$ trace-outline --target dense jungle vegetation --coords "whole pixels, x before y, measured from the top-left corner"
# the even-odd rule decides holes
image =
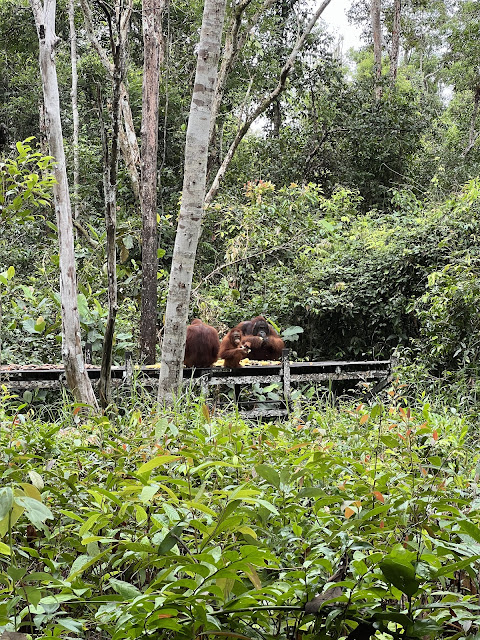
[[[216,195],[206,206],[196,260],[189,314],[215,326],[221,334],[243,320],[263,313],[283,334],[295,360],[400,358],[393,384],[376,397],[334,398],[330,391],[306,386],[295,390],[289,416],[282,421],[246,421],[233,404],[221,410],[189,388],[169,409],[159,405],[139,382],[107,414],[86,416],[82,407],[43,391],[16,394],[0,386],[0,633],[25,633],[4,640],[60,638],[79,640],[239,638],[245,640],[419,640],[423,639],[480,640],[480,533],[478,407],[480,356],[480,131],[477,120],[480,97],[480,4],[470,0],[351,0],[349,20],[363,30],[363,46],[351,51],[329,33],[327,17],[308,36],[283,88],[239,144]],[[57,221],[52,203],[53,165],[47,149],[35,22],[27,0],[0,0],[0,365],[62,362]],[[94,364],[100,362],[108,311],[103,132],[111,136],[112,85],[97,50],[110,47],[109,21],[123,2],[60,2],[56,9],[56,60],[68,172],[75,215],[75,253],[82,344],[92,344]],[[243,11],[238,49],[227,74],[208,160],[208,189],[242,124],[275,86],[298,34],[314,8],[305,0],[244,0],[228,2],[222,55],[225,59],[239,6]],[[171,0],[164,5],[158,136],[158,335],[162,333],[183,176],[184,149],[203,6],[202,0]],[[118,305],[113,359],[121,364],[129,351],[138,363],[142,256],[142,218],[131,167],[122,148],[116,196]],[[135,134],[140,139],[142,124],[142,1],[133,1],[125,85]],[[76,180],[71,51],[72,32],[77,46],[79,134],[79,172]],[[381,9],[382,57],[378,68],[372,36],[374,4]],[[89,6],[99,48],[94,47],[83,16]],[[399,35],[399,56],[394,55],[395,34]]]
[[[298,358],[389,357],[398,345],[434,375],[455,372],[472,379],[478,363],[477,256],[479,186],[476,112],[478,105],[476,58],[478,50],[479,10],[475,2],[406,2],[402,12],[401,55],[395,84],[389,80],[389,57],[384,54],[381,100],[373,99],[372,54],[365,5],[352,2],[350,19],[365,26],[365,47],[341,56],[324,24],[319,24],[295,66],[286,90],[265,117],[262,128],[245,137],[233,159],[220,192],[207,209],[195,267],[191,312],[223,330],[262,312],[280,327],[299,326],[305,330],[294,347]],[[60,327],[55,223],[53,210],[36,202],[25,216],[4,216],[5,232],[0,240],[2,263],[2,362],[54,362],[60,359],[58,347]],[[97,357],[101,349],[106,313],[106,296],[101,145],[98,134],[98,97],[109,92],[107,78],[88,42],[77,14],[78,43],[80,144],[76,253],[83,339],[91,343]],[[201,16],[201,2],[171,2],[164,20],[169,36],[160,89],[158,328],[162,326],[182,172],[182,158],[195,36]],[[14,164],[18,173],[9,185],[8,198],[15,200],[22,178],[35,168],[34,150],[44,150],[38,115],[41,98],[34,23],[26,4],[5,0],[0,4],[2,53],[0,59],[1,120],[6,124],[8,138],[2,149],[4,160]],[[275,77],[293,24],[288,11],[271,10],[245,45],[229,78],[218,120],[221,131],[215,153],[221,155],[229,144],[248,81],[253,103]],[[117,267],[119,297],[115,357],[122,362],[124,350],[137,350],[141,262],[140,213],[125,166],[121,163],[118,192]],[[68,160],[72,160],[71,119],[69,112],[70,69],[68,20],[61,2],[57,10],[58,53],[57,60]],[[139,131],[142,49],[138,6],[132,17],[128,64],[128,86],[135,127]],[[392,7],[384,5],[384,36],[388,42]],[[279,31],[284,40],[274,46],[269,39]],[[13,143],[33,137],[24,147],[19,152]],[[212,154],[210,175],[218,160]]]

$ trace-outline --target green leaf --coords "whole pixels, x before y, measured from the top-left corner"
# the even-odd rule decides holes
[[[11,555],[11,550],[9,546],[4,543],[0,541],[0,554],[7,555]]]
[[[158,549],[158,555],[164,555],[174,547],[178,543],[178,539],[181,535],[184,529],[184,525],[177,525],[170,530],[164,538],[159,544]]]
[[[81,555],[77,557],[73,563],[68,576],[66,580],[71,581],[80,574],[94,564],[99,561],[102,557],[111,554],[111,547],[109,547],[96,556],[92,558],[91,556],[87,555]]]
[[[14,500],[12,509],[11,514],[7,514],[0,522],[0,537],[3,537],[7,533],[9,525],[13,526],[24,512],[24,507],[20,505]]]
[[[279,490],[280,484],[280,477],[277,471],[272,467],[265,464],[260,464],[255,467],[256,472],[270,484]]]
[[[137,587],[127,582],[113,578],[110,578],[109,583],[116,592],[120,595],[126,600],[133,599],[143,594]]]
[[[24,589],[29,603],[34,606],[38,605],[42,597],[42,592],[39,587],[31,586],[24,586],[23,589]]]
[[[0,522],[9,513],[13,506],[13,502],[14,498],[13,491],[11,487],[5,487],[0,490]]]
[[[83,625],[82,621],[72,619],[72,618],[61,617],[59,616],[57,620],[57,624],[62,627],[68,631],[72,631],[76,637],[80,637],[83,630]]]
[[[15,566],[11,565],[7,568],[7,572],[10,577],[16,582],[22,579],[25,575],[27,571],[28,570],[24,567],[17,567]]]
[[[144,486],[138,498],[145,504],[151,502],[153,498],[159,490],[159,485],[156,483],[152,483],[154,484]]]
[[[123,238],[123,242],[124,246],[128,249],[132,249],[134,245],[134,238],[130,235],[125,235]]]
[[[379,565],[382,572],[387,581],[409,597],[412,597],[418,590],[420,582],[415,576],[415,570],[409,561],[401,562],[401,561],[387,556]]]
[[[42,524],[48,519],[55,519],[50,509],[34,498],[28,497],[15,497],[15,502],[24,508],[27,517],[33,525],[38,526]]]
[[[380,404],[376,404],[372,409],[370,412],[370,415],[371,419],[374,419],[380,415],[382,415],[381,414],[383,410],[383,406]]]
[[[393,436],[389,435],[384,435],[380,437],[380,439],[387,447],[392,448],[397,448],[399,445],[399,440]]]
[[[480,528],[469,520],[458,520],[456,523],[459,528],[465,533],[475,540],[475,541],[480,543]]]
[[[181,459],[181,456],[171,455],[161,455],[163,456],[158,456],[150,460],[142,465],[137,469],[137,473],[142,475],[150,472],[154,469],[165,464]]]
[[[435,572],[435,578],[450,574],[453,574],[453,572],[462,570],[472,565],[479,559],[480,559],[480,555],[475,555],[470,557],[463,560],[451,563],[442,567]]]

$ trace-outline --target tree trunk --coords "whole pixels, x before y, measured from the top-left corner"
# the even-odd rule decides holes
[[[469,133],[469,140],[467,146],[461,155],[465,158],[470,152],[473,148],[480,134],[476,132],[476,121],[477,119],[480,101],[480,86],[477,86],[475,90],[474,97],[474,103]]]
[[[131,111],[127,89],[122,81],[121,90],[121,104],[123,119],[124,129],[119,131],[120,141],[120,147],[131,182],[133,191],[136,198],[140,201],[139,179],[137,166],[139,165],[140,154]],[[80,0],[84,16],[87,34],[91,44],[99,56],[101,62],[108,73],[113,78],[114,70],[106,52],[95,35],[91,10],[87,0]]]
[[[394,0],[394,9],[392,31],[392,44],[390,58],[390,77],[392,86],[395,85],[397,75],[400,44],[401,22],[401,16],[402,0]]]
[[[298,54],[302,48],[308,36],[326,7],[327,7],[331,0],[324,0],[316,11],[298,39],[281,71],[278,83],[274,90],[262,101],[252,113],[240,126],[234,139],[229,148],[205,198],[205,203],[210,203],[217,193],[221,182],[240,143],[254,121],[276,100],[286,87],[286,81]]]
[[[185,160],[183,190],[170,276],[158,395],[160,401],[171,403],[182,382],[182,373],[191,286],[196,251],[201,229],[205,191],[211,111],[221,44],[226,0],[205,0],[194,85],[186,136]]]
[[[76,401],[87,404],[97,409],[97,404],[90,380],[86,371],[81,346],[79,316],[77,302],[77,291],[73,228],[60,114],[60,105],[56,69],[54,57],[56,40],[55,31],[55,22],[56,0],[47,0],[42,4],[41,0],[30,0],[39,39],[39,57],[44,99],[46,125],[50,154],[56,159],[54,197],[59,239],[60,277],[60,288],[62,311],[62,353],[68,387],[72,390]]]
[[[162,15],[165,5],[165,0],[143,0],[143,26],[144,56],[142,98],[141,159],[141,178],[142,242],[142,279],[140,335],[140,356],[143,364],[154,364],[156,359],[156,331],[158,250],[157,223],[157,171],[159,86],[160,67],[163,62],[164,47],[162,31]]]
[[[279,138],[282,124],[282,114],[281,109],[280,102],[277,98],[272,105],[273,111],[273,115],[272,119],[273,123],[272,137]]]
[[[73,132],[73,220],[78,221],[78,207],[79,203],[78,198],[79,172],[79,127],[78,96],[77,49],[77,42],[74,16],[75,12],[74,0],[69,0],[68,7],[69,21],[70,43],[72,78],[71,94],[72,110]]]
[[[371,18],[374,53],[374,65],[373,69],[374,75],[374,94],[376,102],[380,100],[382,93],[381,81],[382,73],[382,48],[381,25],[381,0],[371,0]]]
[[[122,9],[117,4],[115,20],[111,15],[109,21],[114,62],[112,112],[112,128],[111,151],[109,152],[107,138],[102,124],[102,140],[104,152],[104,181],[105,203],[105,217],[107,237],[107,266],[109,310],[104,337],[99,385],[100,401],[104,411],[111,403],[111,369],[114,333],[117,310],[116,242],[116,202],[119,144],[119,134],[121,118],[122,85],[125,74],[128,31],[132,8],[132,0],[127,1]],[[115,35],[111,25],[115,25]]]

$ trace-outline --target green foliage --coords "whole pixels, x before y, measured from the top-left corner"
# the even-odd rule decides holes
[[[36,636],[84,638],[92,628],[102,638],[136,638],[159,634],[166,640],[220,635],[258,640],[262,638],[345,638],[358,624],[370,625],[386,638],[437,639],[454,625],[465,631],[456,637],[473,639],[478,631],[478,607],[475,587],[480,557],[480,510],[474,486],[480,452],[463,419],[434,413],[427,404],[416,411],[405,408],[396,388],[387,393],[388,403],[333,409],[317,404],[300,406],[285,423],[248,424],[233,415],[212,415],[203,403],[186,403],[168,416],[131,407],[117,422],[101,417],[79,427],[74,412],[65,411],[63,420],[44,424],[12,404],[15,399],[4,394],[0,408],[0,475],[3,484],[0,493],[0,630],[23,630]],[[318,592],[323,595],[316,614],[305,614],[304,607]]]
[[[0,162],[0,216],[3,223],[22,222],[33,219],[32,213],[36,210],[51,206],[51,192],[55,179],[52,172],[54,164],[52,156],[45,156],[38,151],[34,151],[29,143],[35,138],[31,137],[16,143],[17,157],[13,159],[6,159]]]
[[[423,351],[423,360],[435,372],[462,368],[475,369],[480,365],[480,343],[478,338],[480,326],[480,318],[478,304],[480,285],[478,270],[468,264],[448,265],[440,272],[434,272],[429,275],[427,292],[416,302],[416,309],[422,328],[418,344],[419,349]]]
[[[277,190],[271,182],[259,181],[246,184],[246,204],[228,198],[210,208],[206,222],[205,237],[215,236],[220,266],[208,272],[202,264],[203,249],[199,256],[199,274],[208,286],[200,288],[200,299],[213,316],[219,317],[229,326],[261,312],[276,320],[282,326],[301,326],[304,331],[295,347],[299,354],[313,358],[375,355],[388,357],[397,344],[406,344],[422,330],[412,301],[419,300],[425,292],[429,273],[445,266],[454,258],[460,260],[477,253],[471,242],[478,232],[478,184],[472,180],[463,191],[440,204],[427,200],[422,202],[408,189],[391,193],[391,212],[381,215],[375,210],[362,215],[361,200],[357,193],[338,187],[330,197],[325,197],[318,185],[299,186],[294,184]]]

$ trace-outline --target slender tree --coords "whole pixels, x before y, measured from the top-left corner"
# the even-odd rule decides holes
[[[155,363],[156,339],[158,247],[157,218],[157,167],[159,88],[160,70],[164,57],[164,44],[162,32],[162,16],[166,0],[143,0],[142,14],[144,53],[142,97],[141,157],[140,199],[142,214],[142,276],[140,338],[140,351],[142,362],[149,364]]]
[[[77,37],[75,25],[75,0],[69,0],[68,6],[70,41],[70,47],[72,78],[71,95],[72,111],[73,133],[73,217],[74,221],[78,221],[78,195],[79,173],[79,123],[78,100],[78,82],[77,59]]]
[[[219,60],[226,0],[205,0],[193,92],[187,128],[183,188],[168,291],[165,326],[158,395],[160,401],[170,403],[181,384],[187,322],[194,263],[198,241],[200,235],[205,193],[209,135],[212,105]]]
[[[381,25],[381,0],[371,0],[370,8],[371,16],[371,23],[373,40],[374,54],[374,95],[376,101],[380,100],[382,92],[381,82],[382,70],[382,48]]]
[[[115,16],[108,5],[103,5],[109,26],[113,58],[113,95],[111,111],[112,125],[111,145],[109,149],[102,121],[102,138],[104,154],[104,173],[105,217],[107,237],[107,259],[108,295],[109,309],[103,343],[99,388],[101,405],[104,410],[111,402],[111,369],[114,333],[117,310],[116,242],[116,207],[119,143],[119,132],[121,121],[121,105],[122,85],[125,74],[128,32],[132,10],[132,0],[126,0],[124,4],[121,0],[115,7]]]
[[[139,201],[140,197],[138,168],[140,161],[140,153],[131,110],[128,92],[124,82],[122,81],[120,101],[122,113],[123,126],[119,130],[119,143],[121,152],[131,181],[132,187],[135,196]],[[114,72],[115,74],[114,66],[110,60],[106,51],[102,46],[95,34],[94,21],[90,5],[88,0],[80,0],[80,4],[84,15],[85,25],[88,37],[92,46],[97,53],[103,66],[113,80]],[[99,2],[100,5],[108,9],[108,5]]]
[[[476,131],[476,124],[478,113],[480,101],[480,86],[477,86],[474,91],[474,102],[470,124],[469,133],[469,138],[468,143],[463,152],[462,155],[465,159],[474,147],[480,134],[480,133]]]
[[[390,74],[391,84],[394,85],[396,81],[398,65],[400,46],[401,20],[402,0],[394,0],[393,12],[392,35],[392,40],[390,56]]]
[[[81,345],[79,316],[77,302],[77,291],[73,228],[60,114],[60,104],[55,59],[55,46],[57,39],[55,34],[56,0],[30,0],[39,40],[39,59],[43,90],[46,129],[50,153],[56,160],[55,175],[57,183],[54,187],[54,198],[59,240],[61,309],[62,313],[62,353],[68,387],[72,390],[76,400],[97,408],[97,402],[85,366]]]

